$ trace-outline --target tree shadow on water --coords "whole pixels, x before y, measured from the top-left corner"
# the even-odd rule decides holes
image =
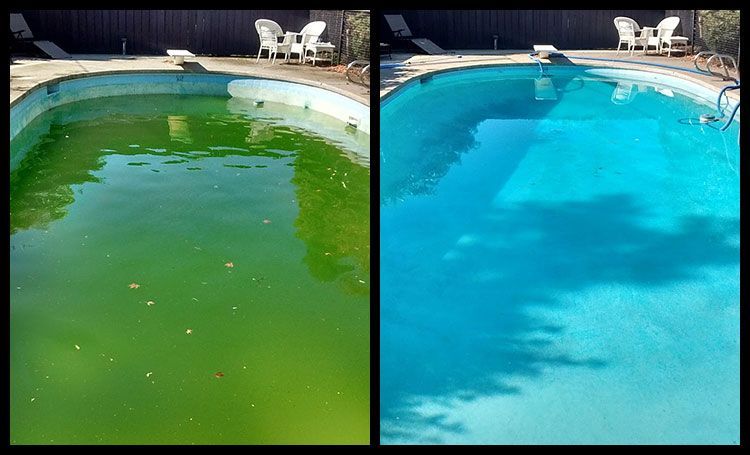
[[[690,279],[700,279],[701,267],[731,266],[739,263],[739,219],[697,215],[656,218],[630,194],[603,195],[586,201],[531,201],[490,209],[483,213],[448,214],[436,213],[433,222],[422,228],[401,230],[395,226],[385,230],[384,237],[391,235],[399,241],[383,241],[381,255],[381,437],[383,441],[442,442],[469,431],[449,410],[485,397],[525,393],[514,379],[541,380],[548,369],[571,368],[607,369],[608,359],[578,356],[566,351],[559,339],[568,331],[588,328],[563,326],[553,312],[564,303],[560,296],[580,294],[591,288],[627,286],[648,290]],[[641,304],[634,298],[630,305]]]

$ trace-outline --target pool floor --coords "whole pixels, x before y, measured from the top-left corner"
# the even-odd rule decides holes
[[[399,108],[383,109],[381,200],[381,441],[385,444],[405,443],[512,444],[738,444],[739,436],[739,166],[736,131],[723,142],[717,131],[678,123],[655,92],[656,100],[643,93],[627,112],[609,102],[615,83],[584,81],[595,94],[587,101],[576,92],[561,94],[567,102],[547,104],[546,115],[538,116],[539,102],[524,115],[521,103],[508,107],[514,97],[533,99],[532,78],[492,99],[502,110],[480,112],[465,133],[461,128],[484,98],[467,101],[459,89],[411,101],[408,116]],[[420,125],[422,136],[409,140],[410,121]],[[557,87],[579,86],[579,81],[560,78]],[[603,114],[592,115],[585,105],[602,105]],[[440,111],[432,105],[453,106]]]

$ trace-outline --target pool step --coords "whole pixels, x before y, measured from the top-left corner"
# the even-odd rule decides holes
[[[542,77],[534,80],[535,96],[535,100],[558,100],[556,89],[550,77]]]

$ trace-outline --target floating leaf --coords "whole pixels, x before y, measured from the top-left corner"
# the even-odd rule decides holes
[[[263,222],[265,224],[270,224],[271,222],[272,221],[268,219],[264,219]]]
[[[190,335],[193,332],[192,329],[188,328],[187,330],[186,328],[186,334]]]
[[[225,266],[225,267],[229,268],[233,268],[234,266],[233,262],[228,262],[224,264]]]
[[[155,305],[155,302],[153,301],[147,301],[146,303],[148,306]]]
[[[129,283],[129,288],[134,289],[136,289],[140,287],[140,285],[134,282],[130,284]]]
[[[217,378],[219,378],[224,377],[224,373],[222,372],[217,372],[213,375]]]
[[[149,377],[154,373],[152,372],[148,372],[147,374],[146,372],[146,376],[147,378]]]
[[[81,349],[79,345],[75,344],[77,345],[74,345],[76,350],[80,350]]]

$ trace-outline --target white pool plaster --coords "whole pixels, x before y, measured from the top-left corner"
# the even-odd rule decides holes
[[[353,125],[362,133],[369,135],[370,129],[369,107],[344,95],[320,88],[297,83],[225,74],[206,73],[196,74],[186,74],[138,72],[67,78],[46,81],[12,102],[10,106],[10,139],[12,140],[34,119],[44,112],[64,104],[92,98],[127,95],[175,94],[230,96],[272,102],[309,109],[325,114],[343,122],[342,126]]]

